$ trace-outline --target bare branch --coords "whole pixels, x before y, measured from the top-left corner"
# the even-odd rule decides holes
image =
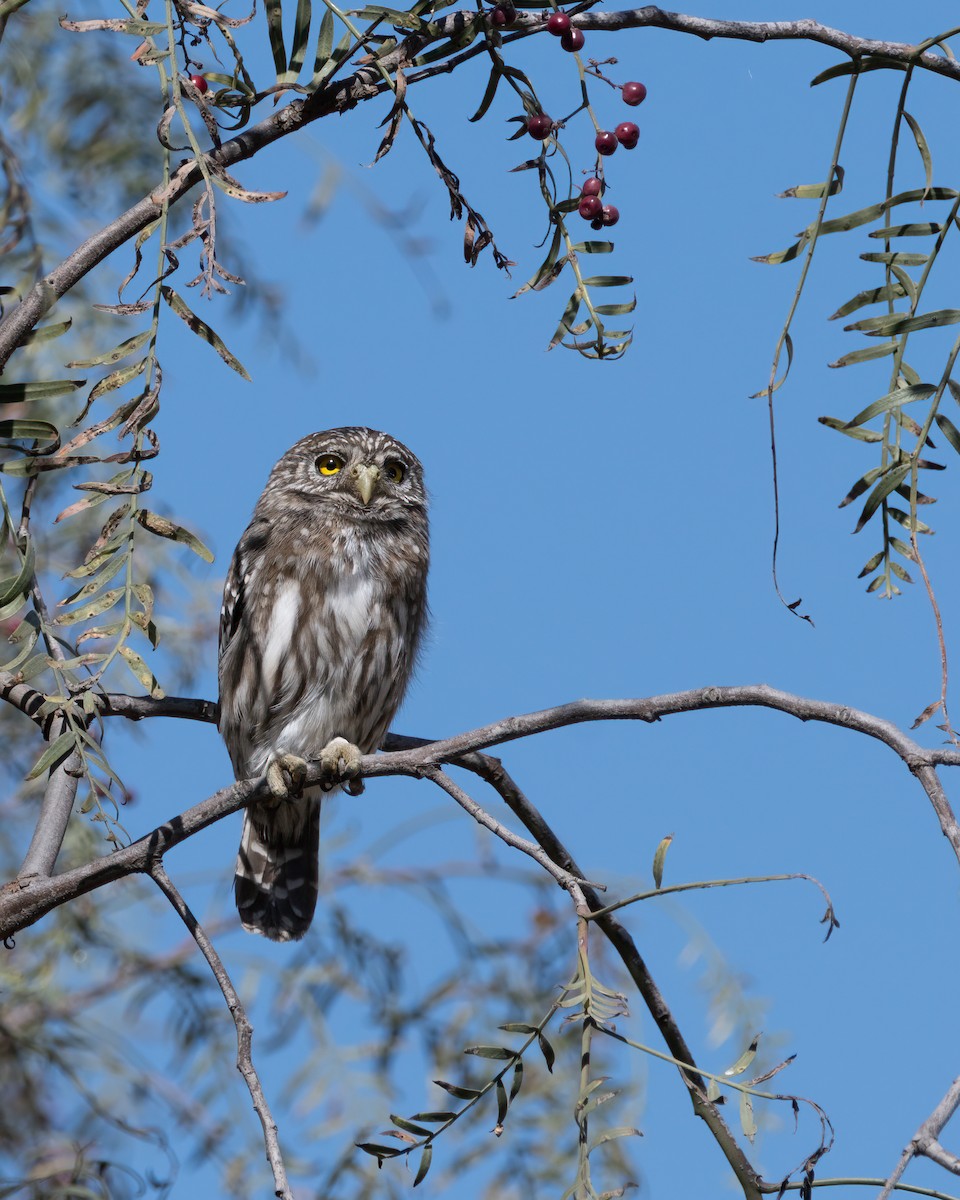
[[[717,708],[754,706],[776,709],[804,721],[815,720],[868,735],[888,745],[917,777],[936,811],[943,831],[960,860],[960,828],[934,768],[938,765],[960,766],[960,752],[951,749],[926,750],[890,722],[847,706],[800,697],[761,684],[697,689],[645,699],[580,701],[503,720],[453,737],[389,753],[363,756],[361,773],[368,778],[401,774],[421,779],[442,764],[460,762],[473,752],[552,729],[596,720],[640,720],[651,724],[666,715]],[[23,880],[0,889],[0,941],[67,901],[130,873],[148,870],[151,859],[251,801],[268,795],[264,780],[235,783],[176,817],[132,845],[68,873],[48,879]],[[135,718],[175,711],[164,701],[143,701],[130,706]],[[215,707],[208,702],[178,701],[193,719],[211,719]],[[552,861],[579,877],[574,867],[557,858],[538,832],[538,839]],[[320,782],[321,766],[312,763],[305,778],[308,783]],[[125,707],[121,697],[112,698],[118,713]]]
[[[428,767],[423,772],[424,776],[435,783],[450,796],[479,823],[492,832],[509,846],[530,856],[552,876],[561,887],[568,891],[577,906],[578,911],[587,912],[582,889],[582,884],[603,890],[603,885],[592,884],[555,863],[540,845],[517,836],[478,805],[464,790],[460,788],[440,768]]]
[[[50,876],[60,851],[75,799],[83,763],[79,753],[75,748],[63,761],[51,768],[40,811],[26,855],[20,869],[18,879],[23,880],[31,876]],[[66,720],[56,722],[51,729],[48,740],[51,744],[69,728]]]
[[[960,1174],[960,1160],[942,1148],[938,1140],[940,1133],[960,1105],[960,1076],[953,1081],[945,1095],[930,1115],[923,1122],[905,1148],[898,1163],[885,1182],[877,1200],[887,1200],[897,1188],[904,1171],[914,1157],[926,1155],[953,1173]]]
[[[167,898],[192,935],[218,983],[236,1027],[238,1048],[237,1066],[248,1088],[254,1108],[262,1124],[266,1156],[274,1177],[274,1195],[282,1200],[294,1200],[287,1179],[278,1137],[278,1128],[264,1094],[260,1080],[252,1060],[252,1042],[253,1030],[234,986],[216,950],[206,933],[165,871],[161,859],[155,858],[149,868],[150,876]]]

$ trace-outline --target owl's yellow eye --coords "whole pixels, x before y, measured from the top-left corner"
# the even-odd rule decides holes
[[[338,473],[344,467],[344,460],[337,455],[327,454],[319,457],[316,461],[316,465],[320,474],[324,476],[332,476]]]
[[[399,460],[393,459],[385,461],[384,468],[385,473],[389,479],[398,484],[405,478],[406,472],[406,467]]]

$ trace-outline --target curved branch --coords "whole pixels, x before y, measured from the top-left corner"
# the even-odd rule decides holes
[[[865,734],[889,746],[919,780],[938,816],[942,830],[960,861],[960,828],[934,768],[938,765],[960,766],[960,750],[926,750],[889,721],[843,705],[801,697],[760,684],[696,689],[649,698],[614,700],[585,700],[510,718],[449,738],[362,758],[362,774],[368,778],[397,775],[421,778],[442,764],[462,761],[473,752],[542,732],[584,722],[612,720],[640,720],[651,724],[670,714],[728,707],[765,707],[784,712],[803,721],[814,720]],[[59,876],[14,881],[0,889],[0,941],[29,925],[59,905],[125,875],[148,870],[151,862],[171,847],[267,793],[265,780],[242,781],[226,788],[169,821],[130,846]],[[117,714],[126,709],[133,720],[149,715],[186,715],[178,710],[185,709],[193,719],[211,720],[216,707],[205,701],[140,700],[115,696],[111,700]],[[319,782],[322,768],[317,762],[308,768],[306,782]],[[384,745],[409,745],[409,740],[389,735]]]
[[[279,1143],[278,1128],[264,1093],[260,1079],[252,1060],[252,1044],[253,1030],[238,994],[211,940],[166,872],[160,859],[155,858],[148,873],[168,900],[190,933],[207,962],[217,982],[235,1024],[237,1037],[237,1066],[248,1088],[253,1106],[262,1124],[266,1157],[272,1171],[274,1180],[274,1195],[282,1200],[293,1200]]]
[[[719,38],[761,43],[782,40],[812,41],[835,49],[855,59],[878,58],[905,67],[909,64],[960,81],[960,62],[929,50],[921,53],[915,45],[862,38],[811,20],[768,22],[725,21],[685,15],[650,6],[617,12],[584,12],[572,18],[579,29],[613,32],[631,28],[657,27],[706,39]],[[296,100],[204,155],[205,169],[226,168],[258,153],[261,149],[334,112],[341,113],[387,89],[380,68],[389,72],[411,62],[429,46],[456,37],[479,18],[476,12],[458,12],[433,20],[434,35],[411,34],[375,67],[364,66],[342,80],[332,82],[306,98]],[[44,315],[94,267],[160,216],[163,199],[174,205],[201,180],[203,172],[197,162],[187,162],[175,173],[166,189],[157,188],[92,236],[35,285],[22,301],[0,323],[0,370]],[[545,29],[542,14],[519,13],[508,42],[540,33]],[[456,58],[456,65],[484,49],[478,46],[407,78],[411,84],[452,69],[450,62]]]

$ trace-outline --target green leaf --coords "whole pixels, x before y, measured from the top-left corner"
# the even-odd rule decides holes
[[[936,423],[954,450],[960,455],[960,431],[946,415],[938,412],[935,416]]]
[[[516,1064],[515,1063],[513,1078],[509,1095],[509,1101],[512,1103],[521,1089],[523,1077],[523,1062],[519,1058]]]
[[[600,1146],[613,1140],[630,1136],[643,1136],[640,1130],[633,1127],[624,1127],[616,1127],[605,1130],[592,1140],[587,1153],[590,1154]]]
[[[909,531],[924,534],[932,534],[931,528],[918,518],[907,513],[891,505],[887,505],[887,514]]]
[[[39,638],[40,622],[35,612],[29,612],[20,622],[8,641],[17,645],[23,644],[13,659],[3,664],[2,669],[9,673],[14,674],[30,655]]]
[[[54,323],[36,328],[30,332],[21,344],[22,346],[31,345],[51,340],[64,334],[71,328],[72,319],[68,319],[62,322]]]
[[[891,570],[901,581],[912,584],[914,582],[912,578],[903,566],[894,560],[890,560],[890,566]]]
[[[456,1119],[459,1114],[454,1111],[433,1111],[429,1112],[421,1112],[414,1114],[411,1119],[417,1121],[422,1121],[430,1123],[440,1123],[447,1124]]]
[[[193,312],[173,289],[164,285],[161,289],[165,301],[195,334],[213,347],[227,365],[250,383],[246,368],[235,355],[229,352],[221,337]]]
[[[516,1059],[517,1055],[515,1051],[502,1047],[486,1045],[479,1045],[463,1049],[463,1053],[478,1056],[486,1059],[501,1060],[509,1060]]]
[[[893,354],[899,346],[899,342],[895,340],[881,344],[867,347],[851,352],[832,362],[828,363],[829,368],[838,368],[853,364],[871,360]]]
[[[293,40],[288,67],[287,76],[289,82],[295,82],[302,68],[306,53],[312,16],[311,0],[298,0],[297,7]]]
[[[60,380],[58,381],[36,381],[0,384],[0,403],[22,403],[48,399],[67,394],[85,386],[86,380]]]
[[[562,341],[571,328],[579,307],[581,298],[579,288],[571,295],[557,328],[547,348],[549,351]]]
[[[138,522],[147,529],[158,536],[170,539],[185,544],[206,562],[210,563],[214,562],[214,555],[195,535],[181,526],[147,509],[139,509],[136,515]]]
[[[910,471],[912,465],[908,462],[888,469],[885,475],[874,488],[867,500],[862,511],[856,527],[853,532],[857,533],[864,527],[888,495],[897,488]]]
[[[741,1128],[746,1138],[752,1143],[758,1130],[753,1111],[753,1105],[749,1094],[745,1091],[740,1093],[740,1106],[739,1111]]]
[[[501,1079],[496,1079],[496,1092],[498,1108],[497,1125],[497,1130],[502,1130],[503,1124],[509,1108],[509,1101],[506,1090]]]
[[[614,249],[614,243],[605,241],[588,241],[580,243],[573,244],[573,250],[578,253],[611,253]]]
[[[155,677],[143,658],[127,645],[122,645],[118,648],[120,654],[135,677],[153,698],[163,698],[164,693]]]
[[[908,403],[928,398],[937,392],[936,385],[920,384],[909,387],[895,389],[869,405],[848,422],[846,428],[856,427],[865,423],[881,413],[885,413]]]
[[[861,58],[836,64],[826,69],[811,80],[810,86],[813,87],[836,78],[842,77],[855,73],[860,74],[875,70],[906,70],[906,64],[898,60],[886,59],[880,56],[872,56],[868,58]]]
[[[916,316],[899,313],[891,313],[876,317],[869,318],[843,327],[847,331],[859,331],[869,333],[873,336],[899,335],[926,328],[943,327],[960,322],[960,310],[950,309],[943,309]]]
[[[117,362],[138,350],[150,340],[153,331],[148,329],[124,341],[109,351],[89,359],[72,361],[66,364],[69,369],[86,369],[104,365],[111,365]]]
[[[53,742],[49,744],[25,777],[27,781],[37,778],[49,769],[54,768],[64,761],[76,749],[76,737],[73,731],[68,730],[57,737]]]
[[[883,440],[882,432],[861,428],[848,428],[847,423],[837,418],[822,416],[818,418],[818,422],[828,427],[858,440],[870,443],[877,443]]]
[[[496,62],[491,71],[484,94],[477,110],[469,119],[470,123],[478,121],[485,115],[493,101],[500,81],[504,74]]]
[[[552,1073],[556,1057],[555,1051],[550,1043],[542,1032],[538,1036],[538,1045],[543,1055],[548,1072]]]
[[[480,1090],[453,1084],[440,1080],[434,1080],[433,1082],[447,1092],[459,1099],[466,1100],[471,1100],[477,1098],[482,1094]]]
[[[213,347],[220,356],[228,365],[249,382],[251,378],[241,363],[228,349],[222,340],[213,329],[192,312],[183,300],[171,287],[164,285],[161,289],[164,298],[176,314],[182,318],[191,330]]]
[[[431,1131],[423,1127],[418,1125],[412,1121],[394,1114],[390,1114],[389,1119],[397,1128],[420,1137],[425,1137],[430,1136]]]
[[[899,283],[862,291],[835,311],[828,319],[833,320],[844,317],[857,309],[870,304],[901,298],[907,294],[906,289]]]
[[[862,476],[856,482],[838,506],[841,508],[847,505],[856,499],[875,483],[885,469],[884,467],[875,467],[868,471]]]
[[[874,252],[863,253],[859,256],[862,261],[892,264],[896,263],[904,267],[909,266],[923,266],[929,261],[929,255],[916,253],[892,251]]]
[[[825,182],[809,185],[796,185],[777,195],[778,198],[821,199],[825,194],[832,195],[839,193],[842,189],[844,177],[844,169],[838,164],[835,170],[835,174],[829,185]]]
[[[527,1024],[518,1022],[508,1022],[497,1027],[503,1031],[524,1034],[534,1034],[538,1033],[538,1027]]]
[[[586,278],[582,281],[585,287],[600,287],[623,286],[627,285],[633,282],[633,277],[624,276],[600,275]]]
[[[127,365],[112,372],[94,385],[90,392],[83,410],[80,415],[73,423],[79,424],[95,400],[99,397],[111,391],[116,390],[124,386],[133,379],[143,374],[150,360],[144,357],[136,362]]]
[[[363,1143],[354,1143],[358,1148],[366,1153],[379,1159],[395,1157],[404,1153],[403,1149],[370,1142]]]
[[[622,315],[634,311],[636,307],[636,301],[635,297],[632,301],[615,304],[605,304],[595,305],[593,311],[597,314],[603,316]]]
[[[413,1183],[413,1187],[418,1186],[426,1176],[430,1168],[432,1160],[432,1145],[426,1145],[423,1150],[417,1172]]]
[[[747,1049],[743,1052],[732,1066],[726,1069],[723,1073],[726,1077],[733,1077],[742,1074],[753,1061],[756,1055],[761,1034],[757,1034],[753,1039]]]
[[[333,14],[329,9],[325,9],[320,27],[315,55],[314,75],[317,75],[330,58],[333,45],[334,23]]]
[[[325,58],[321,62],[320,53],[320,48],[318,44],[317,60],[315,67],[315,72],[310,84],[311,89],[318,89],[332,76],[346,58],[353,43],[351,35],[347,32],[343,34],[336,48],[326,54]],[[321,41],[328,35],[325,27],[329,18],[328,32],[332,40],[333,26],[333,18],[328,10],[321,25]]]
[[[61,613],[55,618],[53,623],[57,625],[66,625],[89,619],[108,610],[116,604],[124,594],[125,589],[117,588],[105,592],[94,600],[79,607],[69,612]]]
[[[0,582],[0,605],[6,605],[15,598],[25,593],[33,580],[35,565],[35,552],[32,540],[28,540],[23,561],[16,575],[6,580]]]
[[[879,551],[870,558],[859,573],[858,578],[863,578],[872,573],[879,565],[883,558],[884,554],[883,550]]]
[[[268,28],[269,39],[275,67],[278,82],[285,73],[287,60],[283,37],[281,0],[265,0],[265,6]]]
[[[928,144],[917,121],[911,114],[904,110],[903,115],[912,132],[924,166],[926,181],[926,191],[929,192],[932,186],[932,159]]]
[[[656,889],[660,889],[662,882],[664,865],[666,854],[673,840],[673,834],[664,837],[659,843],[654,856],[652,871]]]
[[[868,236],[874,238],[881,238],[885,240],[892,238],[918,236],[932,236],[940,233],[942,229],[941,224],[934,222],[921,222],[919,223],[911,223],[888,227],[870,232]]]
[[[55,426],[49,422],[45,421],[25,419],[15,419],[11,420],[0,420],[0,438],[24,438],[59,442],[59,432]]]

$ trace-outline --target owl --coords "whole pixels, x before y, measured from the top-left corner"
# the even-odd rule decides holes
[[[429,555],[427,503],[420,461],[402,444],[386,434],[363,427],[346,427],[308,435],[277,462],[235,551],[225,584],[219,639],[220,726],[237,780],[266,775],[271,796],[246,808],[235,876],[235,896],[243,928],[280,942],[302,937],[311,923],[318,894],[320,795],[339,786],[355,793],[363,787],[358,778],[359,755],[375,752],[400,704],[414,668],[426,620],[426,583]],[[321,760],[322,784],[303,788],[304,759]]]

